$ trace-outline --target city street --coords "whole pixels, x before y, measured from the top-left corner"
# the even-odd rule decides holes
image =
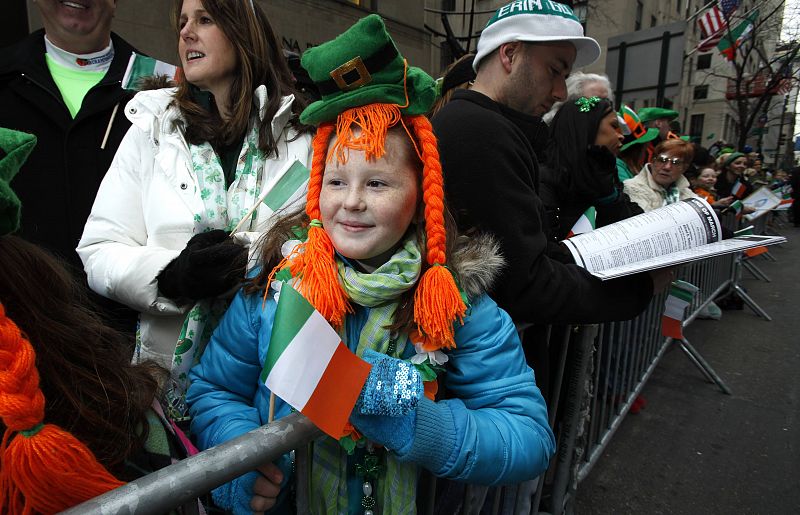
[[[685,335],[733,390],[733,396],[724,395],[715,385],[706,382],[677,346],[668,351],[642,392],[648,404],[638,415],[628,415],[601,459],[583,483],[579,484],[576,511],[579,515],[602,514],[777,514],[800,513],[800,379],[800,315],[800,229],[786,226],[779,230],[790,242],[771,251],[777,263],[758,257],[754,262],[772,279],[772,283],[758,281],[745,271],[743,285],[758,304],[774,318],[770,323],[759,318],[747,306],[741,311],[724,311],[721,321],[697,320],[688,329]]]

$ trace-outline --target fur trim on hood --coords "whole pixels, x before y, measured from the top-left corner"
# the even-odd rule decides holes
[[[469,299],[474,299],[490,290],[506,263],[505,259],[501,254],[499,242],[490,234],[481,233],[470,236],[459,236],[454,250],[449,258],[449,266],[456,277],[459,285]]]

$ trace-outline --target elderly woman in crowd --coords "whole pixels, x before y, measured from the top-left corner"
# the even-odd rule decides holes
[[[679,139],[662,141],[655,149],[652,161],[646,164],[637,176],[624,182],[624,190],[634,202],[638,204],[645,212],[665,206],[685,199],[698,197],[695,193],[691,191],[689,182],[683,175],[693,158],[693,149],[691,144]]]
[[[592,97],[607,98],[613,105],[614,97],[612,87],[609,78],[605,75],[577,71],[570,74],[566,81],[567,94],[568,96],[565,102],[558,102],[554,104],[550,110],[543,116],[543,120],[549,125],[553,120],[556,114],[561,108],[566,103],[576,100],[581,97]]]

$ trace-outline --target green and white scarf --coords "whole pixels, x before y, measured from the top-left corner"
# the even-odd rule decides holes
[[[667,188],[664,188],[664,206],[666,206],[678,202],[680,194],[679,189],[674,183]]]
[[[194,234],[220,229],[230,232],[250,210],[257,200],[260,192],[265,159],[258,147],[258,124],[253,123],[240,152],[233,182],[226,188],[224,173],[218,156],[209,142],[189,146],[193,169],[203,203],[203,211],[194,214]],[[169,414],[175,421],[184,418],[188,415],[185,398],[189,385],[188,372],[199,360],[213,332],[229,305],[230,299],[224,298],[199,300],[189,312],[183,324],[173,357],[170,382],[166,395]]]
[[[352,303],[370,308],[367,320],[359,335],[356,354],[360,356],[368,349],[398,357],[402,356],[405,346],[405,340],[398,346],[397,335],[391,334],[387,327],[392,324],[399,297],[415,285],[420,275],[421,267],[421,254],[415,237],[408,238],[390,260],[371,273],[361,273],[337,259],[340,281]],[[350,513],[348,502],[349,495],[347,489],[348,465],[348,454],[338,441],[329,437],[323,437],[313,443],[311,471],[310,507],[312,512],[330,514]],[[378,502],[378,513],[389,515],[415,513],[417,466],[409,463],[401,463],[390,453],[386,453],[385,465],[375,483],[375,497]],[[343,340],[347,334],[346,326],[343,332]]]

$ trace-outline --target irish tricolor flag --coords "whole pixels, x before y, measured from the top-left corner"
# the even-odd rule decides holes
[[[682,327],[686,310],[699,288],[685,281],[677,280],[671,284],[669,295],[665,303],[665,309],[662,319],[662,332],[663,336],[679,340],[683,338]]]
[[[179,82],[183,79],[182,68],[158,60],[153,58],[141,55],[136,53],[132,53],[122,81],[122,88],[137,91],[140,89],[140,81],[146,77],[165,76],[169,79],[175,82]]]
[[[284,283],[281,289],[269,346],[262,373],[261,379],[274,394],[305,415],[322,430],[332,437],[338,439],[343,435],[346,423],[370,371],[371,365],[359,358],[344,345],[336,332],[322,316],[308,301],[288,284]]]
[[[746,189],[745,185],[741,181],[737,179],[737,180],[732,187],[731,194],[738,199],[740,199],[744,196]]]
[[[596,210],[594,206],[590,206],[581,216],[577,221],[569,232],[567,238],[592,231],[596,228]]]

